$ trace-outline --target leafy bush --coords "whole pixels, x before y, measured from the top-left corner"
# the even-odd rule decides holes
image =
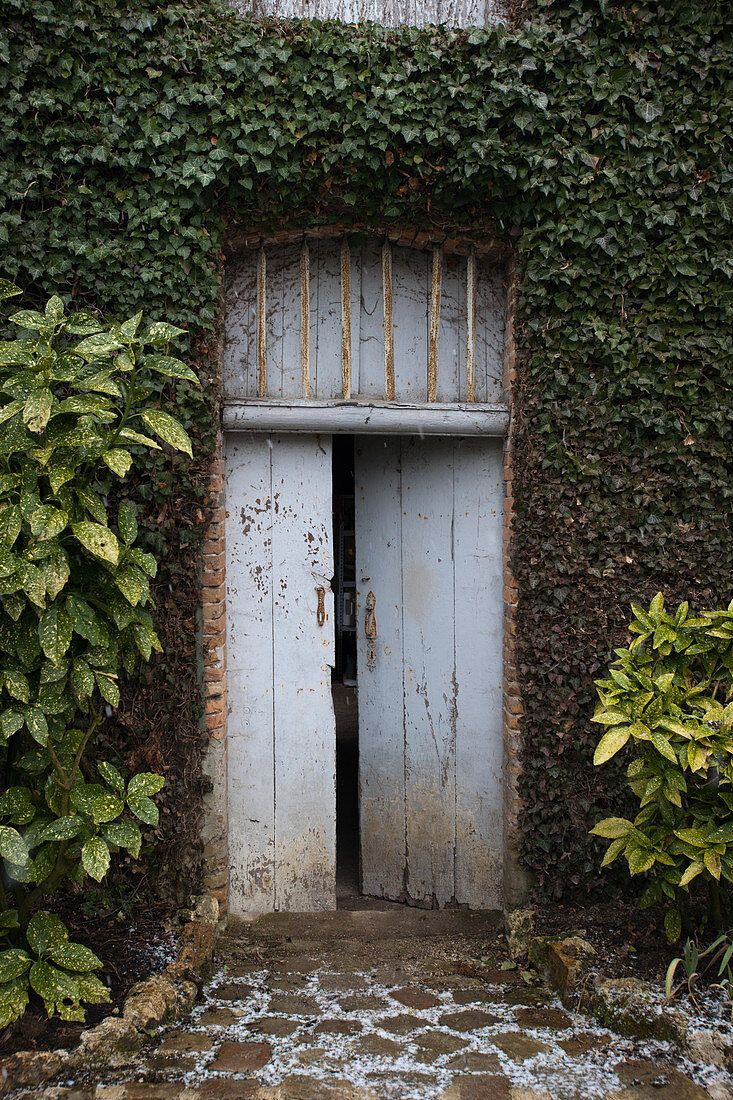
[[[90,949],[71,942],[60,918],[37,907],[66,879],[81,884],[87,875],[99,882],[109,869],[111,853],[121,848],[138,857],[142,835],[135,820],[157,826],[159,812],[152,798],[163,786],[163,777],[145,772],[125,780],[113,763],[93,757],[94,735],[119,702],[118,670],[132,671],[139,653],[146,661],[160,645],[150,612],[150,579],[156,575],[156,558],[135,545],[139,533],[134,507],[125,499],[113,510],[107,492],[127,475],[136,450],[161,446],[147,431],[191,456],[190,440],[174,416],[153,407],[154,376],[197,380],[185,364],[159,350],[182,331],[162,322],[143,327],[141,313],[122,323],[104,324],[89,313],[66,315],[60,298],[52,297],[43,312],[21,310],[9,318],[24,334],[0,344],[0,822],[0,850],[5,866],[0,892],[0,934],[10,945],[0,955],[0,1028],[23,1014],[29,999],[29,986],[43,998],[47,1012],[71,1021],[84,1019],[83,1004],[109,1000],[106,986],[92,973],[102,964]],[[0,281],[0,298],[18,295],[18,288]]]
[[[639,801],[639,812],[633,822],[616,816],[599,821],[590,832],[612,841],[602,862],[606,867],[623,851],[631,875],[647,874],[651,880],[642,898],[642,907],[667,901],[665,929],[671,942],[680,937],[690,884],[699,877],[709,885],[712,920],[719,929],[731,908],[730,884],[733,878],[733,607],[689,616],[687,603],[681,604],[673,617],[665,612],[661,592],[654,597],[648,611],[632,603],[634,617],[629,629],[636,636],[627,649],[616,649],[617,661],[611,666],[608,678],[596,682],[600,701],[592,720],[608,728],[595,749],[594,763],[601,766],[629,743],[635,752],[627,770],[630,789]]]

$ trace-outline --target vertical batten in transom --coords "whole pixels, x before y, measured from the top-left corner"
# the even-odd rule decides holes
[[[476,291],[476,259],[475,248],[471,247],[467,261],[466,292],[466,354],[467,402],[475,402],[475,313]]]
[[[257,272],[257,304],[256,327],[256,348],[258,377],[257,392],[259,397],[265,397],[267,392],[267,350],[266,327],[266,258],[265,249],[261,246],[258,253]]]
[[[436,401],[437,389],[438,361],[440,322],[441,292],[442,285],[443,255],[442,246],[437,246],[433,249],[432,260],[431,288],[429,328],[428,367],[428,402]]]
[[[395,392],[393,317],[392,260],[391,242],[385,241],[382,250],[383,313],[384,345],[385,375],[385,394],[387,400],[394,400]]]
[[[302,396],[307,399],[311,397],[310,390],[310,257],[308,241],[304,239],[300,255],[300,302],[301,324],[301,356],[302,378]]]
[[[342,358],[342,389],[344,399],[351,399],[351,369],[352,357],[351,334],[351,260],[348,240],[344,237],[341,247],[341,336]]]

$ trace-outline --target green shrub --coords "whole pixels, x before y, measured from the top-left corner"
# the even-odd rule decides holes
[[[189,367],[159,350],[182,331],[162,322],[143,327],[141,313],[123,323],[105,324],[88,313],[67,315],[60,297],[50,298],[44,313],[20,310],[9,319],[23,331],[17,339],[0,343],[0,849],[4,865],[0,895],[0,934],[9,946],[0,955],[0,1028],[23,1014],[32,988],[43,999],[47,1012],[71,1021],[84,1019],[83,1004],[109,1000],[106,986],[92,973],[102,964],[90,949],[70,942],[62,920],[38,907],[63,881],[102,880],[110,865],[110,854],[122,848],[137,857],[142,837],[136,820],[157,826],[158,810],[152,798],[163,786],[163,777],[146,772],[126,779],[111,762],[94,757],[94,735],[119,702],[119,669],[132,670],[139,653],[146,661],[160,645],[150,612],[150,579],[156,574],[156,559],[136,545],[138,526],[133,505],[124,499],[113,508],[107,495],[114,482],[124,480],[137,450],[161,447],[148,432],[191,456],[190,439],[175,418],[153,406],[155,375],[197,381]],[[17,287],[0,280],[1,299],[20,293]]]
[[[726,610],[711,610],[691,618],[684,602],[673,617],[664,612],[662,593],[658,593],[647,611],[634,604],[630,631],[636,636],[627,649],[618,649],[607,678],[596,682],[600,701],[592,720],[608,728],[595,749],[594,764],[602,765],[628,744],[634,751],[628,770],[629,787],[639,801],[639,812],[633,822],[616,816],[599,821],[591,832],[612,841],[602,862],[605,867],[623,852],[631,875],[647,874],[649,882],[641,904],[668,903],[664,927],[671,942],[680,936],[690,884],[699,877],[708,883],[712,921],[718,928],[731,913],[730,884],[733,878],[733,601]]]

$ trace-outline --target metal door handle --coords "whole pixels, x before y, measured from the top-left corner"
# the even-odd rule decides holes
[[[370,671],[374,671],[376,664],[376,648],[377,628],[375,614],[376,597],[371,589],[366,597],[365,608],[365,620],[364,624],[365,634],[367,641],[366,649],[367,653],[367,666]]]
[[[318,598],[317,613],[317,622],[319,626],[323,626],[325,622],[325,586],[317,586],[315,590]]]

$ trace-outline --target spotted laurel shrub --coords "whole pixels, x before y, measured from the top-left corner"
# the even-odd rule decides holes
[[[137,858],[142,843],[138,821],[157,826],[159,812],[152,798],[163,786],[163,777],[149,772],[125,778],[113,764],[94,755],[95,735],[119,702],[118,674],[160,647],[150,610],[150,582],[158,567],[154,556],[139,547],[135,503],[124,498],[113,508],[107,495],[114,482],[123,482],[138,452],[162,448],[157,439],[190,456],[191,441],[177,419],[154,406],[155,375],[197,381],[186,364],[160,350],[183,331],[163,322],[143,325],[141,312],[122,323],[106,323],[86,312],[67,315],[60,297],[52,297],[42,312],[21,309],[9,318],[21,331],[16,339],[0,343],[0,853],[4,862],[0,895],[0,935],[7,946],[0,954],[0,1028],[24,1014],[31,988],[43,999],[47,1012],[68,1020],[84,1020],[84,1005],[109,1000],[107,989],[94,972],[102,963],[88,947],[70,942],[63,921],[40,906],[65,879],[82,885],[88,877],[100,882],[110,866],[110,854],[122,848]],[[0,298],[21,293],[16,286],[0,281]]]
[[[629,628],[635,637],[628,648],[616,650],[617,657],[606,678],[595,682],[600,700],[592,720],[607,728],[596,747],[594,763],[601,766],[626,746],[633,751],[627,773],[629,786],[640,807],[633,821],[615,816],[599,821],[590,832],[611,841],[602,862],[605,867],[623,852],[631,875],[646,875],[648,884],[641,901],[643,907],[666,902],[665,930],[671,942],[680,938],[684,917],[689,924],[687,901],[690,884],[698,878],[708,884],[712,920],[718,928],[733,915],[731,888],[733,881],[733,604],[690,617],[687,603],[682,603],[673,616],[665,612],[662,594],[658,592],[647,609],[631,604],[634,616]]]

